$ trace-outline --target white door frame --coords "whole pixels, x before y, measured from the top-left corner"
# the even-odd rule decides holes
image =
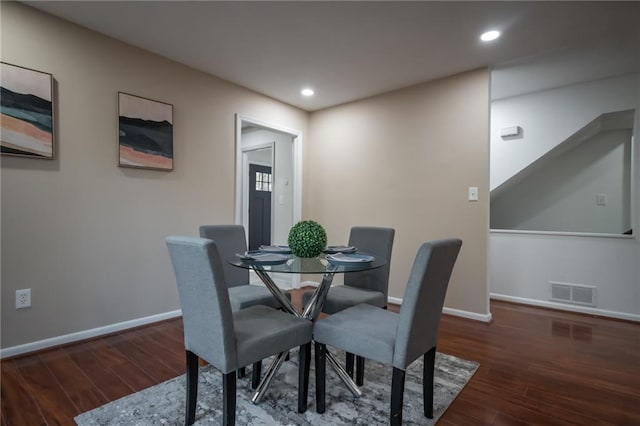
[[[236,132],[235,138],[236,146],[236,151],[235,155],[236,161],[235,196],[235,223],[243,225],[243,201],[243,171],[244,167],[243,160],[244,155],[241,144],[243,123],[247,123],[259,127],[291,135],[293,139],[292,143],[293,155],[293,198],[292,203],[294,224],[301,220],[302,204],[302,131],[272,123],[242,114],[236,114],[235,118]],[[301,280],[299,275],[294,274],[292,277],[292,284],[293,288],[299,288]]]

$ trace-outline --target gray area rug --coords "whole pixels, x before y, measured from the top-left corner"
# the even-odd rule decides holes
[[[367,359],[362,397],[355,399],[327,364],[326,411],[321,416],[315,412],[315,388],[313,359],[311,365],[308,411],[303,414],[297,413],[297,352],[292,352],[290,361],[284,362],[258,406],[251,403],[250,368],[247,368],[247,378],[237,380],[237,394],[236,425],[314,425],[386,425],[389,421],[391,378],[391,368]],[[185,401],[185,374],[79,415],[74,419],[78,425],[184,425]],[[404,398],[403,425],[430,425],[436,422],[470,379],[480,364],[437,352],[434,395],[434,419],[427,419],[423,414],[422,383],[422,357],[407,369]],[[196,425],[220,425],[222,416],[222,375],[209,365],[200,368]],[[339,361],[344,365],[344,354],[335,354]],[[270,360],[265,360],[262,367],[265,372]]]

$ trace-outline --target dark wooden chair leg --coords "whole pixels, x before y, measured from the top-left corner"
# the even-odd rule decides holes
[[[326,349],[326,345],[315,342],[315,364],[316,386],[316,409],[317,413],[321,414],[325,412],[325,396],[326,362],[325,353]]]
[[[185,425],[192,425],[195,420],[195,415],[197,398],[198,378],[199,367],[198,364],[198,356],[190,351],[186,351],[186,367],[187,371],[186,378],[186,386],[187,390],[186,399],[186,408]]]
[[[311,342],[301,346],[299,353],[299,373],[298,396],[298,412],[302,413],[306,412],[307,408],[309,378],[311,347]]]
[[[246,375],[246,371],[245,367],[244,367],[237,369],[237,378],[240,379],[244,378]]]
[[[346,353],[346,358],[345,369],[348,375],[352,378],[354,377],[354,354],[347,352]]]
[[[259,361],[253,364],[252,373],[252,383],[251,385],[252,389],[256,389],[260,381],[261,377],[261,368],[262,364],[261,361]]]
[[[360,356],[356,356],[356,378],[355,382],[357,386],[363,386],[364,379],[365,359],[365,358]]]
[[[433,417],[434,382],[436,348],[435,347],[424,354],[423,377],[423,389],[424,411],[425,417],[432,419]]]
[[[405,371],[398,369],[394,367],[393,370],[391,397],[391,409],[390,422],[391,426],[398,426],[402,425],[403,396],[404,392],[405,376]]]
[[[231,372],[223,375],[223,426],[235,426],[236,394],[236,372]]]

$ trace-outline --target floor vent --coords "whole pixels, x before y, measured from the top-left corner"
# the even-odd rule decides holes
[[[575,304],[587,306],[596,306],[596,287],[592,286],[553,282],[549,282],[551,286],[551,296],[550,300],[558,302]]]

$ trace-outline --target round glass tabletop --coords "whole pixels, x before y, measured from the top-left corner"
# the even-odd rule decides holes
[[[326,258],[331,255],[323,254],[313,258],[300,258],[293,255],[277,255],[265,256],[261,258],[260,254],[256,255],[253,259],[242,259],[238,257],[226,260],[231,264],[237,267],[248,269],[262,269],[266,271],[282,273],[315,274],[323,274],[327,272],[336,273],[345,273],[363,271],[375,269],[386,265],[386,259],[370,255],[366,253],[358,252],[352,255],[340,256],[336,257],[334,261],[330,261]],[[367,256],[373,258],[369,262]]]

